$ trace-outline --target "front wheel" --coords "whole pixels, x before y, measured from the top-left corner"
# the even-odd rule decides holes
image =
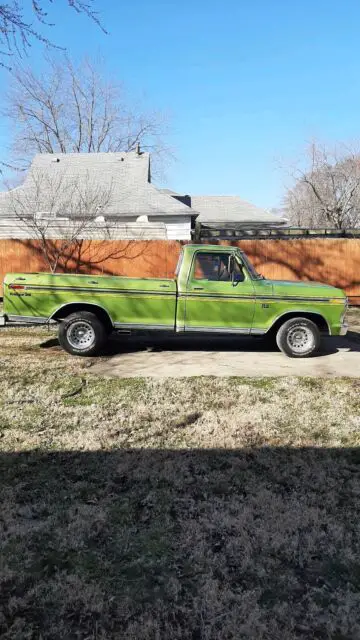
[[[58,336],[60,344],[67,352],[73,355],[84,356],[93,356],[98,354],[105,344],[108,337],[106,329],[104,325],[94,313],[83,311],[71,314],[60,323]]]
[[[320,333],[316,324],[309,319],[298,317],[286,321],[279,329],[276,336],[276,341],[279,348],[283,353],[290,357],[297,358],[309,357],[313,353],[319,349],[320,343]]]

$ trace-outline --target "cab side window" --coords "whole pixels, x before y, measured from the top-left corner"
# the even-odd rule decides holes
[[[197,280],[220,281],[227,282],[232,280],[231,275],[228,270],[228,260],[230,254],[220,253],[198,253],[195,258],[195,262],[193,279]],[[236,281],[240,281],[244,279],[240,266],[236,263],[235,269]]]

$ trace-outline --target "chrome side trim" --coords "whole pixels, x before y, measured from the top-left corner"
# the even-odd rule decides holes
[[[82,304],[88,306],[95,307],[100,309],[106,313],[112,325],[114,325],[112,318],[107,310],[102,306],[96,303],[90,302],[81,301],[79,302],[73,302],[65,303],[63,304],[54,311],[49,318],[49,320],[52,320],[55,315],[62,309],[66,308],[67,307],[78,306]]]
[[[130,289],[96,288],[97,287],[83,287],[40,285],[24,285],[24,290],[41,291],[52,291],[90,293],[103,293],[117,295],[131,295],[140,296],[148,295],[155,296],[176,296],[176,290],[167,291]],[[207,298],[223,300],[225,299],[242,300],[264,300],[277,302],[282,301],[322,302],[327,303],[331,300],[338,300],[340,304],[345,299],[342,297],[310,297],[294,296],[262,295],[243,295],[239,294],[227,295],[212,293],[199,293],[188,292],[184,293],[178,293],[178,297],[203,298]]]
[[[113,327],[116,329],[122,329],[145,330],[160,330],[175,331],[174,325],[153,324],[133,323],[120,323],[116,322]]]
[[[47,324],[52,321],[49,318],[37,316],[30,316],[12,315],[8,315],[7,317],[9,322],[14,322],[34,324]]]
[[[334,300],[339,300],[337,301],[341,302],[345,301],[343,297],[318,297],[296,296],[279,296],[273,295],[275,296],[257,296],[257,300],[268,300],[281,301],[283,300],[288,301],[321,302],[325,302],[327,303]]]
[[[168,291],[161,291],[130,289],[119,289],[105,288],[70,286],[69,287],[63,286],[37,285],[24,285],[24,290],[39,291],[57,291],[66,292],[97,293],[115,294],[136,295],[159,295],[163,296],[176,295],[176,290]]]
[[[238,328],[234,329],[225,327],[208,327],[202,326],[196,327],[186,326],[185,324],[185,332],[211,333],[235,334],[250,335],[251,329],[249,328]]]
[[[187,294],[178,294],[178,297],[183,298],[191,298],[212,299],[216,299],[220,301],[225,300],[231,300],[235,302],[238,301],[251,301],[255,302],[257,298],[253,295],[226,295],[220,294],[192,293]]]
[[[331,335],[331,329],[329,324],[325,317],[320,314],[321,313],[313,312],[308,310],[300,309],[291,309],[290,311],[288,310],[279,315],[275,318],[270,326],[266,329],[264,333],[268,333],[277,321],[285,316],[289,314],[298,313],[300,318],[301,314],[304,314],[310,314],[309,313],[313,315],[318,316],[323,320],[324,320],[328,328],[329,335]]]
[[[258,335],[262,335],[266,333],[266,331],[261,329],[239,328],[217,327],[205,327],[207,326],[193,327],[185,326],[185,328],[181,327],[174,328],[173,325],[140,324],[136,323],[114,323],[115,329],[152,330],[164,330],[177,332],[181,333],[185,332],[202,333],[224,333],[228,334],[251,335],[249,334]]]
[[[224,299],[239,300],[245,300],[277,302],[282,301],[307,302],[305,303],[318,302],[329,303],[331,300],[338,300],[341,304],[344,300],[344,298],[318,298],[312,297],[290,296],[275,296],[247,295],[236,294],[230,295],[226,295],[210,293],[194,293],[191,292],[187,293],[179,293],[177,297],[198,298],[205,298],[224,300]]]

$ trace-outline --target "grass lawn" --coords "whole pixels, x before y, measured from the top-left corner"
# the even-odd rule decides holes
[[[277,379],[205,378],[162,381],[104,379],[91,375],[92,360],[73,358],[57,348],[51,331],[37,329],[6,329],[0,331],[0,503],[0,638],[7,640],[53,639],[200,640],[285,640],[289,639],[356,640],[360,635],[360,380],[284,378]],[[359,312],[351,313],[352,327],[360,326]]]

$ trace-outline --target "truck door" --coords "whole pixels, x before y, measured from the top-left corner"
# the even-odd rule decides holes
[[[229,266],[229,256],[235,256],[233,252],[210,252],[205,251],[195,252],[190,270],[186,292],[185,321],[185,331],[235,332],[242,334],[249,334],[251,330],[255,306],[255,295],[253,282],[247,272],[236,258],[231,258],[232,270]]]

